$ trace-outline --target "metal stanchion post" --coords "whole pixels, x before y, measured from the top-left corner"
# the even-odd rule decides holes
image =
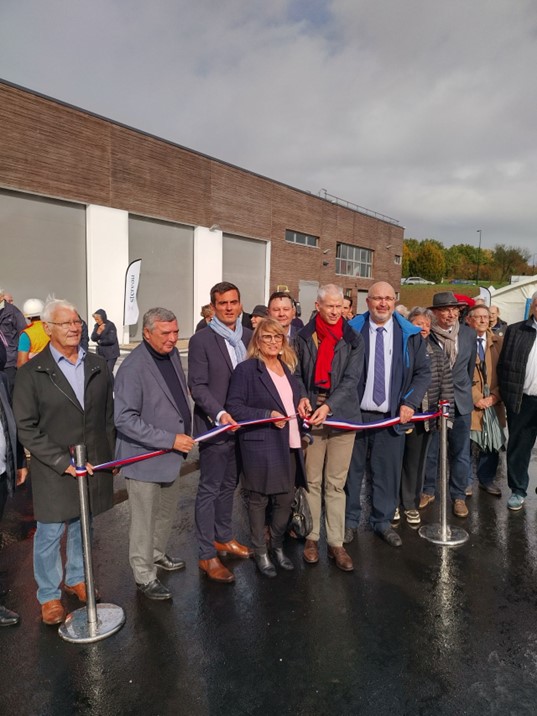
[[[436,544],[448,546],[454,546],[462,544],[468,540],[469,536],[467,532],[461,528],[447,525],[447,496],[448,490],[447,451],[447,423],[449,416],[449,403],[445,401],[441,401],[440,406],[442,413],[440,419],[440,523],[420,526],[419,532],[420,536]]]
[[[65,621],[59,628],[59,635],[67,641],[77,643],[91,643],[104,639],[118,631],[125,621],[125,614],[121,607],[111,604],[96,604],[96,600],[93,574],[90,531],[90,519],[87,472],[85,468],[86,462],[86,445],[78,445],[74,447],[80,504],[80,516],[83,550],[87,600],[86,606],[75,611],[68,615]]]

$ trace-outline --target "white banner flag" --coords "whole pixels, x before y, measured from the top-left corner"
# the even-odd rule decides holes
[[[130,263],[126,273],[125,286],[124,326],[134,325],[138,321],[139,315],[139,310],[137,300],[137,294],[141,269],[141,258]]]

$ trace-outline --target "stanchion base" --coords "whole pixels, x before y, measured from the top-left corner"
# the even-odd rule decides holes
[[[61,638],[72,643],[92,643],[106,638],[114,634],[121,628],[125,621],[125,614],[122,608],[112,604],[102,603],[96,605],[97,617],[97,622],[93,624],[88,623],[87,607],[80,608],[68,615],[65,621],[59,628],[58,632]]]
[[[448,546],[456,546],[464,543],[468,540],[469,535],[464,529],[447,525],[445,536],[441,524],[437,523],[438,524],[432,524],[424,525],[419,528],[419,535],[425,539],[433,543]]]

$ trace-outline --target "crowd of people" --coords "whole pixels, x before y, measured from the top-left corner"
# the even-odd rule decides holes
[[[398,312],[394,287],[380,280],[369,287],[366,313],[352,316],[352,302],[334,283],[320,287],[311,319],[304,325],[296,314],[296,303],[287,292],[273,292],[266,306],[257,305],[250,316],[243,311],[239,287],[226,281],[215,285],[188,348],[188,379],[184,374],[176,345],[180,334],[177,318],[169,308],[152,308],[143,315],[143,340],[112,373],[119,351],[115,327],[99,308],[91,338],[97,345],[97,356],[83,344],[83,322],[75,306],[63,299],[31,304],[21,313],[0,293],[0,514],[8,494],[26,479],[28,451],[37,528],[34,539],[34,573],[43,623],[58,624],[65,619],[62,590],[86,602],[77,482],[72,447],[83,442],[87,449],[91,513],[95,515],[112,507],[113,470],[93,470],[93,466],[116,459],[129,461],[123,469],[129,500],[129,560],[137,590],[149,600],[168,600],[173,594],[159,578],[159,570],[183,570],[185,563],[167,552],[179,495],[181,465],[199,437],[200,478],[194,507],[200,571],[214,582],[231,583],[236,578],[226,557],[253,559],[261,575],[272,578],[295,567],[285,548],[296,487],[305,488],[313,524],[301,552],[307,565],[319,562],[321,532],[326,536],[326,556],[343,572],[355,568],[346,546],[355,538],[361,515],[362,485],[366,473],[371,483],[370,525],[375,534],[395,549],[403,544],[397,526],[404,516],[409,525],[420,525],[422,511],[436,498],[439,444],[436,418],[414,422],[415,414],[435,412],[440,400],[449,402],[449,489],[455,517],[463,519],[469,515],[467,500],[473,491],[472,445],[479,488],[495,497],[502,496],[496,475],[508,425],[507,466],[510,511],[522,509],[527,494],[531,451],[537,435],[537,293],[532,297],[530,318],[506,327],[495,309],[478,302],[471,309],[449,290],[435,293],[431,305]],[[249,546],[235,538],[232,516],[234,496],[240,478],[250,524]],[[0,606],[0,626],[17,624],[19,615]],[[66,564],[62,564],[60,542],[66,530]],[[149,460],[135,459],[157,449],[163,453]],[[227,430],[207,436],[218,425]],[[389,428],[375,424],[392,418]],[[342,421],[353,429],[337,427]]]

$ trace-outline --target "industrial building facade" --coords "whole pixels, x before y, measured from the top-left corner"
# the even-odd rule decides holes
[[[12,85],[0,81],[0,283],[13,294],[19,306],[28,296],[46,297],[49,293],[75,302],[83,316],[103,307],[119,328],[123,324],[124,278],[130,260],[143,259],[138,298],[141,313],[154,305],[164,305],[177,313],[183,337],[190,335],[199,317],[200,306],[209,300],[209,288],[220,280],[230,280],[240,286],[245,311],[266,300],[273,290],[286,288],[301,302],[306,319],[310,314],[318,285],[329,282],[340,284],[361,310],[368,287],[377,279],[399,286],[404,229],[395,220],[348,205],[325,193],[319,197]],[[120,331],[124,343],[141,339],[141,327],[137,325]]]

